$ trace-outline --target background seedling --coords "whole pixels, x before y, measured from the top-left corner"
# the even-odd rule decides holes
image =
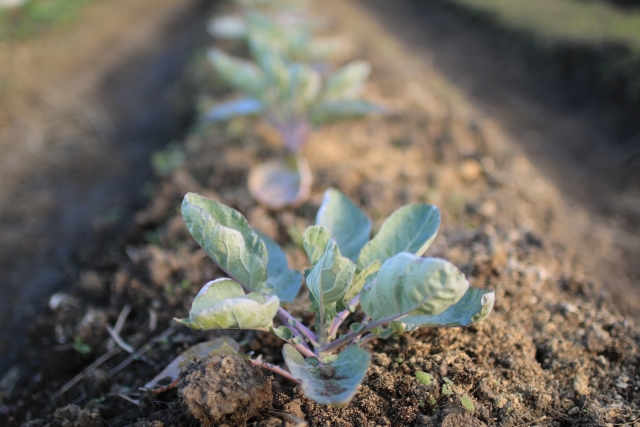
[[[240,115],[261,114],[269,125],[278,132],[287,152],[285,158],[255,167],[249,177],[249,188],[253,196],[264,205],[277,209],[286,206],[299,204],[308,198],[312,180],[310,170],[300,151],[313,128],[341,120],[358,118],[382,111],[381,107],[359,98],[364,84],[370,73],[370,66],[364,61],[352,61],[324,79],[319,72],[309,65],[288,62],[281,56],[271,50],[270,46],[252,39],[251,50],[256,62],[235,58],[216,48],[209,53],[209,58],[217,72],[224,80],[242,93],[245,97],[217,105],[206,113],[205,120],[220,121]]]
[[[254,198],[264,205],[274,209],[299,205],[308,198],[313,176],[306,161],[299,152],[313,128],[339,120],[362,117],[383,110],[379,107],[360,98],[360,94],[371,68],[365,61],[354,61],[344,66],[329,76],[322,76],[317,61],[336,51],[336,46],[345,44],[329,39],[316,37],[312,34],[313,22],[300,8],[293,8],[287,4],[280,10],[274,2],[250,2],[242,15],[221,17],[211,22],[209,31],[218,37],[246,39],[253,61],[233,57],[218,49],[211,50],[208,57],[219,77],[241,93],[244,97],[216,105],[204,114],[204,120],[215,122],[228,120],[236,116],[259,115],[278,133],[286,149],[285,157],[253,168],[249,177],[249,189]]]
[[[461,404],[463,408],[470,412],[475,412],[475,406],[472,400],[469,395],[465,393],[460,398],[460,404]]]
[[[426,386],[432,385],[431,384],[433,380],[433,376],[431,374],[420,371],[417,371],[415,375],[416,375],[416,379],[422,384]]]
[[[303,234],[303,245],[312,266],[303,272],[310,302],[307,310],[316,313],[314,326],[308,328],[278,304],[293,300],[300,288],[303,275],[288,268],[284,254],[277,244],[251,227],[240,213],[218,202],[190,193],[186,195],[182,205],[182,214],[188,229],[199,244],[229,277],[209,282],[196,297],[188,317],[176,321],[194,329],[249,329],[272,332],[284,341],[283,355],[289,372],[255,359],[255,363],[280,373],[299,383],[307,396],[321,404],[343,405],[349,402],[366,374],[371,355],[360,347],[372,339],[385,338],[421,327],[466,326],[488,317],[494,303],[494,293],[490,290],[470,288],[463,274],[453,265],[442,259],[422,257],[437,233],[441,215],[435,206],[423,204],[408,205],[397,210],[385,222],[376,236],[370,240],[371,221],[353,202],[337,190],[331,189],[326,192],[314,224]],[[366,316],[351,325],[349,333],[337,336],[340,325],[360,305]]]

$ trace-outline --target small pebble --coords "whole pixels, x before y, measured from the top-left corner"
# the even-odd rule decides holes
[[[465,181],[470,182],[474,181],[479,178],[482,173],[482,167],[476,160],[472,159],[468,159],[463,162],[460,168],[460,173],[462,177]]]

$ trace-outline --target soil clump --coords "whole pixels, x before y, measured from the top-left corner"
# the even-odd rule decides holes
[[[242,425],[249,419],[256,417],[264,410],[270,409],[273,396],[270,381],[266,379],[259,368],[253,365],[244,357],[226,355],[228,356],[215,356],[188,360],[182,365],[178,387],[178,393],[190,415],[199,421],[203,427],[209,427],[227,425]]]

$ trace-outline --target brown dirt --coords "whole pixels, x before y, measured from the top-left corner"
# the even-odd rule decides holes
[[[0,325],[0,347],[13,349],[21,345],[23,322],[38,313],[51,292],[80,279],[81,265],[97,247],[105,251],[105,242],[97,236],[101,233],[115,233],[123,227],[138,201],[143,184],[152,174],[148,159],[151,152],[183,134],[192,110],[175,101],[188,89],[180,83],[192,47],[207,38],[200,27],[205,25],[205,0],[108,0],[93,3],[84,10],[73,28],[50,32],[27,42],[0,42]],[[16,351],[4,351],[0,357],[0,371],[6,371],[16,358]],[[98,277],[97,288],[103,286]]]
[[[25,427],[100,427],[102,423],[99,412],[94,409],[84,410],[75,405],[70,405],[57,409],[49,420],[37,420],[25,423]]]
[[[209,427],[227,425],[244,425],[246,421],[259,415],[263,411],[270,409],[273,398],[270,381],[266,379],[259,368],[251,364],[249,360],[239,356],[213,356],[189,360],[185,362],[181,369],[178,387],[178,394],[183,401],[189,414],[199,421],[203,427]]]
[[[185,229],[178,208],[183,195],[190,190],[218,199],[244,213],[250,222],[284,245],[293,267],[303,267],[307,261],[292,232],[311,223],[326,187],[337,186],[362,206],[379,228],[384,218],[403,204],[426,201],[440,206],[443,216],[442,230],[428,254],[448,259],[463,269],[474,286],[494,288],[497,294],[494,314],[472,328],[417,331],[395,340],[373,342],[369,347],[373,354],[370,370],[352,403],[340,409],[318,406],[280,378],[273,381],[273,408],[307,420],[313,426],[559,426],[636,425],[640,412],[640,330],[625,313],[638,310],[638,295],[612,230],[594,218],[584,206],[572,204],[545,174],[538,170],[494,117],[479,113],[471,102],[431,66],[408,51],[363,9],[344,0],[333,0],[323,12],[335,20],[335,30],[348,35],[361,47],[359,54],[373,63],[374,74],[366,95],[390,107],[391,114],[358,123],[348,123],[317,131],[304,150],[316,177],[311,202],[295,210],[271,212],[257,205],[249,196],[245,183],[250,166],[280,153],[268,132],[251,120],[239,119],[224,125],[198,127],[185,140],[186,164],[156,183],[156,190],[109,266],[96,273],[109,285],[109,302],[68,305],[44,313],[31,325],[31,377],[22,380],[4,401],[3,411],[12,424],[44,416],[72,402],[87,409],[95,408],[108,425],[191,425],[175,391],[150,397],[136,391],[184,349],[214,334],[181,329],[154,344],[154,349],[121,370],[117,365],[127,357],[118,353],[101,367],[109,379],[104,388],[89,386],[100,382],[93,377],[51,401],[51,396],[69,378],[113,347],[104,325],[114,323],[124,305],[133,308],[121,336],[138,349],[169,326],[171,317],[187,313],[193,297],[204,283],[222,274],[204,255]],[[267,362],[282,364],[280,341],[269,335],[243,331],[234,337],[244,343],[242,351],[262,354]],[[84,361],[74,349],[59,350],[54,339],[72,342],[79,335],[92,350]],[[272,427],[293,424],[276,413],[263,413],[246,423]],[[427,387],[416,380],[415,371],[432,373],[435,381]],[[473,399],[474,410],[463,409],[459,399],[466,393]],[[613,299],[603,284],[618,283],[618,299]],[[86,290],[77,285],[71,295],[86,298]],[[451,394],[443,395],[443,384],[451,380]],[[219,89],[202,86],[207,94],[220,94]],[[308,312],[296,313],[310,321]]]

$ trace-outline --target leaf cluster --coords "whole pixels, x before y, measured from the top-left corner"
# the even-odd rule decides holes
[[[267,121],[282,134],[286,147],[292,151],[297,151],[306,138],[306,133],[313,126],[318,126],[345,119],[360,118],[375,112],[381,112],[382,108],[361,98],[360,94],[371,71],[369,64],[363,61],[353,61],[338,69],[326,78],[309,64],[288,62],[268,45],[256,39],[251,41],[251,49],[255,62],[231,56],[218,49],[214,49],[209,52],[209,59],[219,76],[245,96],[242,98],[218,104],[206,113],[205,119],[213,121],[221,121],[240,115],[263,114]],[[301,129],[305,130],[305,135],[295,135]]]
[[[383,111],[380,107],[362,99],[360,95],[371,70],[369,64],[363,61],[353,61],[343,66],[328,76],[319,70],[328,68],[321,62],[345,45],[344,40],[338,38],[320,37],[314,34],[314,21],[302,8],[280,2],[268,1],[251,1],[246,4],[244,14],[219,16],[209,23],[209,32],[216,37],[247,40],[251,59],[236,58],[214,47],[207,55],[218,76],[244,97],[215,105],[203,115],[206,121],[224,121],[237,116],[261,114],[276,130],[281,135],[285,148],[296,153],[305,141],[311,128],[344,119],[360,118],[373,113]]]
[[[251,227],[240,213],[220,203],[192,193],[186,195],[181,208],[184,220],[193,237],[229,277],[208,283],[196,297],[188,318],[177,321],[194,329],[245,329],[268,330],[284,340],[283,356],[291,374],[300,381],[304,392],[319,403],[339,405],[348,403],[366,373],[370,356],[360,345],[374,338],[385,338],[422,327],[465,326],[482,320],[488,316],[494,304],[494,294],[491,290],[471,288],[463,274],[452,264],[442,259],[422,257],[436,236],[440,221],[439,209],[429,204],[412,204],[398,209],[385,221],[377,235],[370,239],[371,221],[350,199],[336,189],[328,189],[314,223],[303,233],[303,245],[312,266],[302,273],[289,270],[285,254],[275,242]],[[279,306],[280,302],[291,302],[299,292],[303,276],[309,295],[308,311],[316,313],[313,331]],[[341,323],[360,305],[364,315],[361,321],[352,323],[348,334],[336,336]],[[278,316],[281,326],[275,327],[273,321]],[[333,353],[345,346],[345,350],[338,354]]]

